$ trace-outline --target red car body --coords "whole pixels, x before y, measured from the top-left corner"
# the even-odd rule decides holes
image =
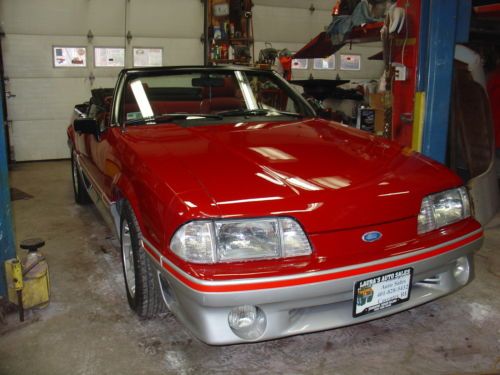
[[[189,292],[210,296],[249,292],[268,296],[280,290],[343,280],[363,279],[367,276],[428,261],[464,248],[468,257],[481,245],[482,233],[480,224],[471,217],[424,234],[417,234],[417,221],[423,198],[430,194],[462,186],[462,181],[444,166],[397,144],[358,130],[317,118],[247,121],[242,123],[225,119],[216,126],[183,127],[170,122],[149,126],[109,126],[97,136],[75,132],[73,125],[68,128],[69,143],[79,170],[96,193],[96,202],[112,213],[110,222],[119,233],[119,209],[113,205],[125,199],[129,202],[137,219],[143,239],[143,248],[175,288],[178,283]],[[301,225],[309,240],[313,251],[311,255],[288,258],[205,264],[196,264],[182,259],[171,251],[170,242],[177,229],[191,220],[277,217],[292,217]],[[236,336],[218,338],[200,326],[185,312],[175,314],[203,341],[218,344],[246,341]],[[382,233],[380,240],[366,243],[361,237],[372,231]],[[278,333],[263,334],[259,340],[299,333],[285,330]],[[355,322],[328,323],[311,331]],[[435,274],[423,272],[421,279]],[[268,299],[258,304],[263,310]]]

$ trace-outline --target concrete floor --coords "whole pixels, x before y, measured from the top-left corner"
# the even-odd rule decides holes
[[[48,308],[27,314],[27,322],[19,323],[15,314],[8,314],[5,322],[0,324],[0,375],[31,374],[232,374],[443,374],[500,374],[500,214],[487,226],[484,246],[476,256],[477,278],[465,288],[454,294],[409,311],[368,323],[329,331],[298,336],[262,343],[211,348],[195,339],[171,315],[152,321],[140,321],[128,308],[122,279],[120,259],[111,235],[93,206],[79,207],[73,202],[69,161],[50,162],[18,164],[10,174],[12,186],[32,195],[33,199],[13,201],[15,229],[17,241],[34,236],[42,237],[48,243],[43,250],[49,262],[52,284],[52,299]]]

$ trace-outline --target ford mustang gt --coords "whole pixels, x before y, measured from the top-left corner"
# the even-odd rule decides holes
[[[216,345],[259,341],[339,327],[375,319],[420,305],[461,288],[473,279],[473,253],[481,246],[483,234],[480,224],[474,219],[468,193],[460,178],[442,165],[393,142],[362,131],[318,118],[307,102],[285,81],[273,72],[240,67],[175,67],[122,70],[114,90],[97,89],[88,103],[77,106],[68,132],[75,200],[80,204],[93,201],[120,239],[125,288],[130,306],[140,317],[152,317],[168,308],[199,340]]]

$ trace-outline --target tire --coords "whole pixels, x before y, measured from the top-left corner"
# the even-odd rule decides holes
[[[131,308],[139,317],[147,319],[152,318],[165,311],[166,309],[161,293],[160,288],[155,279],[155,271],[151,261],[145,251],[140,245],[142,237],[137,220],[129,203],[125,201],[122,206],[121,214],[120,233],[120,240],[123,271],[126,291],[128,302]]]
[[[72,169],[72,177],[74,196],[75,202],[78,204],[83,205],[87,204],[91,202],[91,200],[86,189],[82,180],[82,177],[78,170],[78,166],[77,164],[75,152],[73,150],[71,159]]]

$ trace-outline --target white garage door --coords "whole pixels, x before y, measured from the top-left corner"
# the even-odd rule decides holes
[[[331,12],[334,1],[328,0],[317,0],[313,1],[295,0],[253,0],[254,6],[253,10],[254,18],[254,33],[256,44],[256,52],[264,47],[264,42],[269,41],[273,42],[273,47],[279,49],[287,48],[292,51],[296,51],[301,48],[320,32],[324,31],[324,27],[330,23],[331,19]],[[309,10],[312,4],[314,7],[314,11]]]
[[[66,129],[74,105],[89,99],[91,88],[113,87],[120,68],[95,68],[93,56],[94,47],[126,47],[125,65],[132,68],[132,48],[137,47],[163,47],[163,65],[203,64],[203,50],[200,40],[203,28],[203,4],[198,0],[23,0],[0,0],[0,22],[6,35],[2,41],[6,80],[5,87],[13,96],[7,100],[13,159],[19,161],[66,158],[69,154],[66,144]],[[87,68],[53,68],[52,46],[82,46],[87,48]],[[94,37],[90,40],[86,37],[90,29]],[[128,42],[124,37],[129,31],[132,37]]]
[[[324,31],[324,27],[331,22],[331,13],[334,1],[328,0],[317,0],[313,1],[297,0],[253,0],[255,5],[253,10],[254,18],[254,30],[256,58],[258,57],[258,52],[265,47],[265,42],[272,42],[272,47],[280,50],[286,48],[291,51],[294,52],[299,50],[320,32]],[[308,77],[310,73],[308,70],[299,71],[294,71],[293,79],[303,79]],[[313,3],[314,11],[308,10]]]
[[[286,48],[293,52],[298,51],[313,38],[323,31],[330,23],[332,19],[331,15],[333,6],[337,2],[330,0],[252,0],[255,5],[253,10],[254,18],[255,53],[257,58],[260,49],[265,48],[265,42],[272,42],[273,47],[280,50]],[[318,70],[313,68],[313,61],[309,60],[307,69],[293,70],[293,79],[307,79],[312,75],[316,78],[334,79],[338,75],[343,79],[354,80],[358,82],[381,77],[383,70],[383,62],[368,60],[369,57],[381,51],[381,42],[358,45],[347,45],[336,53],[336,68],[332,70]],[[340,71],[340,54],[351,54],[360,55],[362,69],[358,71]],[[312,4],[314,11],[310,10]]]

